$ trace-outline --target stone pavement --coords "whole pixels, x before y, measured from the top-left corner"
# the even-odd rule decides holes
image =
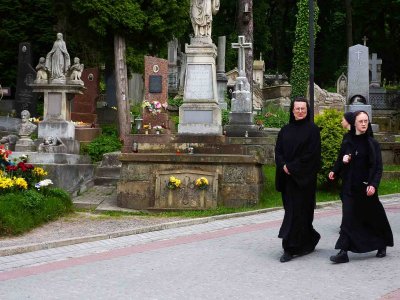
[[[400,255],[397,244],[400,237],[400,194],[382,197],[394,235],[395,247],[388,249],[388,256],[381,259],[375,257],[375,252],[363,254],[350,254],[350,263],[333,266],[328,257],[336,252],[333,248],[337,238],[341,215],[340,203],[316,209],[314,227],[323,235],[314,253],[283,264],[278,261],[281,254],[281,240],[276,237],[284,212],[279,210],[211,221],[204,223],[66,246],[20,254],[0,257],[0,299],[400,299]]]

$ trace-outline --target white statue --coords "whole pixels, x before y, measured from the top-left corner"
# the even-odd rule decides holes
[[[54,42],[52,50],[47,54],[46,59],[46,68],[50,71],[52,80],[53,79],[65,78],[65,75],[70,66],[70,57],[66,47],[66,44],[63,39],[63,35],[61,33],[57,33],[57,40]]]
[[[220,0],[191,0],[190,12],[192,25],[194,30],[195,37],[211,37],[212,23],[212,15],[214,15],[218,12],[220,5]]]
[[[38,65],[36,67],[37,74],[36,79],[37,82],[42,81],[47,81],[48,77],[46,65],[45,63],[46,61],[44,57],[40,57]]]
[[[84,68],[84,64],[80,64],[80,59],[77,57],[75,57],[74,60],[74,64],[72,65],[71,66],[69,70],[70,74],[70,79],[76,81],[81,81],[81,75]]]
[[[30,112],[27,110],[23,110],[21,113],[21,124],[19,127],[19,131],[18,133],[21,138],[27,138],[35,131],[37,127],[38,126],[31,122],[30,121]]]

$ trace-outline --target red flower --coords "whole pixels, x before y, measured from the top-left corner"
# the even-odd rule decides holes
[[[24,173],[27,169],[27,168],[25,164],[26,163],[20,162],[17,164],[18,169],[19,167]]]
[[[9,165],[5,167],[7,168],[6,169],[8,172],[13,171],[17,171],[18,169],[18,167],[13,165]]]
[[[32,169],[35,167],[31,164],[25,164],[26,169],[29,169],[27,170]]]

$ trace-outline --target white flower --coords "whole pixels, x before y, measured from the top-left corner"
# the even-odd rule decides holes
[[[52,180],[50,179],[45,179],[35,184],[35,186],[38,190],[39,189],[42,187],[48,186],[53,184]]]

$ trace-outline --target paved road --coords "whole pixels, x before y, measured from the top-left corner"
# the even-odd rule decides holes
[[[4,257],[0,257],[0,299],[191,299],[380,299],[400,299],[400,255],[397,243],[400,239],[400,198],[387,198],[384,202],[393,231],[396,246],[388,249],[388,256],[382,259],[376,258],[375,253],[359,254],[350,254],[350,264],[332,265],[328,257],[337,252],[332,249],[337,238],[341,214],[340,205],[316,210],[314,226],[323,236],[314,253],[283,264],[278,261],[282,251],[277,234],[283,215],[281,210],[272,212],[184,227],[50,249]]]

